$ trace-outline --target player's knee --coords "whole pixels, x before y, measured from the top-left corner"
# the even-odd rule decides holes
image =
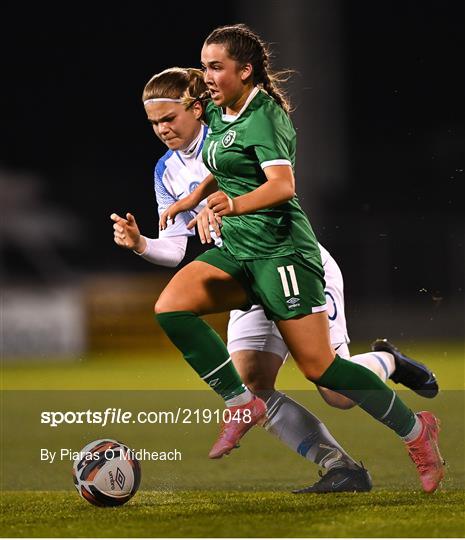
[[[175,311],[174,307],[171,304],[168,300],[162,297],[160,297],[156,302],[154,306],[154,310],[155,314],[167,313],[168,312]]]
[[[275,379],[268,374],[268,373],[261,370],[247,369],[245,370],[243,369],[239,372],[244,383],[249,389],[249,390],[263,399],[263,395],[267,395],[274,392],[274,387]]]
[[[313,382],[317,382],[323,375],[332,363],[333,359],[332,354],[330,353],[323,355],[316,352],[312,354],[310,350],[301,358],[297,358],[296,360],[301,370],[307,379]]]
[[[253,393],[264,399],[265,399],[275,391],[274,387],[276,379],[276,376],[283,361],[281,357],[273,353],[253,350],[243,350],[230,353],[235,367],[244,383]]]
[[[301,369],[307,379],[313,382],[318,381],[325,371],[326,371],[327,367],[323,365],[323,366],[317,363],[313,364],[314,363],[306,363]]]
[[[274,382],[267,374],[267,373],[259,369],[255,369],[255,368],[249,365],[245,366],[241,364],[237,365],[236,361],[234,363],[235,356],[231,355],[233,356],[233,362],[238,372],[244,383],[249,389],[251,391],[256,394],[261,391],[268,390],[273,388]]]
[[[253,378],[248,381],[244,381],[244,382],[251,392],[263,399],[268,397],[275,391],[273,381],[267,380],[263,378],[257,378],[255,379]]]

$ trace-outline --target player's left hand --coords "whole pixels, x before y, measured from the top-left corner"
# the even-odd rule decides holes
[[[207,205],[214,213],[220,217],[225,216],[231,216],[235,215],[234,200],[221,191],[217,191],[211,195],[207,198]]]
[[[172,224],[175,223],[175,218],[179,212],[177,209],[176,204],[178,203],[174,203],[162,213],[159,220],[159,231],[166,230],[168,226],[168,221],[171,220]]]
[[[202,244],[212,242],[211,232],[214,231],[217,237],[221,237],[220,225],[221,227],[221,217],[216,215],[212,210],[207,207],[204,207],[195,218],[190,221],[187,226],[190,231],[196,224],[198,232]]]

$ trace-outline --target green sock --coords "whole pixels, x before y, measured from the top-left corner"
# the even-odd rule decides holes
[[[235,368],[225,345],[221,338],[209,325],[193,312],[187,311],[179,311],[156,314],[156,318],[162,328],[173,343],[182,353],[185,359],[204,381],[216,392],[226,400],[230,399],[245,392],[246,388]]]
[[[395,431],[398,435],[402,437],[409,433],[415,424],[415,415],[400,399],[393,390],[388,387],[381,379],[368,369],[362,366],[343,359],[337,355],[333,362],[317,382],[322,386],[342,394],[357,403],[363,410]]]

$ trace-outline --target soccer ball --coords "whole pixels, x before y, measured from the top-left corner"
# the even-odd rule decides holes
[[[97,506],[119,506],[131,499],[139,488],[141,477],[140,463],[134,456],[130,448],[118,441],[110,439],[103,439],[94,441],[85,446],[79,453],[79,457],[73,463],[73,476],[74,484],[79,494],[88,502]]]

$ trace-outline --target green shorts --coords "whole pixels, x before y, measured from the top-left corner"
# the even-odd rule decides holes
[[[250,300],[250,305],[239,308],[245,310],[250,308],[252,304],[260,304],[263,308],[267,318],[275,321],[284,320],[326,310],[326,305],[324,273],[321,261],[313,261],[305,258],[298,253],[269,259],[238,260],[224,248],[215,247],[198,256],[196,260],[204,262],[216,267],[229,274],[242,284]]]

